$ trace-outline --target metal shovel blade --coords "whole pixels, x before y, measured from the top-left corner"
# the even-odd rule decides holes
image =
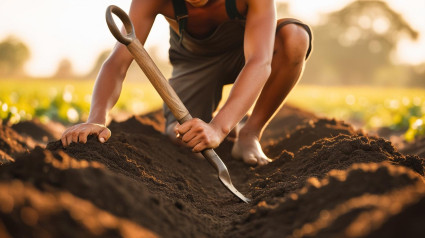
[[[250,199],[246,197],[237,190],[233,185],[230,180],[230,177],[228,172],[226,170],[225,173],[221,173],[221,175],[219,175],[219,178],[223,185],[229,190],[236,196],[243,201],[243,202],[248,203],[251,201]]]
[[[252,200],[246,197],[237,190],[232,183],[227,167],[225,165],[213,149],[208,149],[201,152],[203,155],[209,162],[213,167],[215,167],[218,172],[218,175],[219,179],[226,188],[236,196],[240,199],[246,203],[248,203]]]

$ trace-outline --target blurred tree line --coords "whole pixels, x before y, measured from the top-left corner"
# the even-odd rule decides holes
[[[24,66],[30,57],[30,49],[25,43],[14,36],[9,36],[0,42],[0,79],[9,78],[31,78],[25,73]],[[80,75],[75,73],[71,60],[64,58],[59,61],[57,68],[53,74],[49,77],[57,79],[70,79],[91,80],[95,79],[104,62],[110,54],[111,50],[103,50],[97,57],[91,69],[88,73]],[[168,61],[159,57],[157,46],[154,46],[147,49],[147,50],[154,61],[166,77],[171,76],[171,66]],[[134,61],[127,72],[127,80],[147,80],[147,78]]]
[[[418,66],[394,63],[394,56],[398,41],[406,38],[416,40],[419,34],[405,21],[401,15],[392,9],[384,1],[353,1],[341,10],[333,12],[322,18],[322,22],[312,26],[314,36],[313,53],[307,64],[301,83],[327,85],[363,85],[386,86],[420,86],[425,87],[425,63]]]
[[[404,20],[402,16],[382,1],[369,1],[355,0],[340,10],[331,13],[322,17],[322,21],[311,26],[314,33],[313,52],[307,64],[301,84],[338,85],[404,86],[418,86],[425,87],[425,62],[420,65],[396,64],[393,59],[398,42],[403,39],[417,40],[419,34]],[[24,43],[13,37],[9,37],[0,43],[0,76],[5,77],[24,75],[23,66],[30,56],[30,51]],[[59,62],[57,71],[51,76],[57,78],[65,78],[94,79],[99,71],[104,61],[111,51],[104,51],[98,57],[90,71],[84,75],[75,75],[71,61],[66,58]],[[168,61],[158,56],[158,48],[153,47],[147,50],[166,77],[171,76],[171,68]],[[133,63],[127,74],[127,78],[137,80],[146,79],[138,66]],[[277,2],[278,17],[286,17],[290,16],[287,3]]]
[[[25,63],[30,57],[30,51],[26,44],[21,41],[17,38],[12,36],[10,36],[3,40],[0,44],[0,76],[4,76],[8,77],[13,76],[20,76],[24,75],[23,67]]]
[[[31,53],[27,44],[16,37],[12,35],[7,37],[2,41],[0,43],[0,79],[9,78],[30,78],[30,76],[26,74],[24,67],[25,63],[29,60]],[[91,69],[88,73],[80,75],[76,74],[72,65],[72,61],[67,58],[64,58],[59,61],[56,71],[49,77],[57,79],[88,79],[92,80],[95,79],[104,62],[110,54],[111,50],[103,50],[97,57]],[[166,77],[171,75],[171,67],[168,61],[160,58],[159,55],[157,46],[154,46],[146,49]],[[134,61],[130,67],[126,77],[130,80],[148,80]]]

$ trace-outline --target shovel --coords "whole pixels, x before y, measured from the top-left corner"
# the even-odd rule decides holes
[[[135,35],[134,27],[128,15],[119,7],[112,5],[107,8],[106,15],[107,24],[113,36],[121,43],[125,45],[133,56],[137,63],[146,75],[149,80],[166,104],[170,109],[172,113],[180,124],[181,124],[193,118],[192,117],[180,99],[153,61]],[[220,158],[213,149],[206,149],[201,152],[202,154],[217,171],[219,179],[225,187],[233,193],[233,194],[246,203],[251,201],[238,191],[233,185],[227,168]],[[127,34],[123,35],[116,25],[111,14],[114,13],[123,23]]]

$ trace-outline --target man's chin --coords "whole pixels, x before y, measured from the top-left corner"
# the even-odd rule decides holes
[[[208,0],[186,0],[186,2],[187,2],[193,6],[196,7],[201,7],[207,4],[208,2]]]

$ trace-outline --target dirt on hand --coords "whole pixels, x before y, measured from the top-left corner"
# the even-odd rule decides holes
[[[216,150],[228,168],[234,185],[242,193],[253,200],[249,205],[242,202],[228,191],[218,180],[216,172],[205,159],[200,159],[188,150],[174,145],[161,132],[164,122],[160,112],[133,117],[123,122],[112,122],[109,127],[113,134],[108,142],[101,144],[95,136],[91,136],[86,144],[74,143],[64,149],[59,141],[50,142],[46,148],[40,147],[18,149],[18,138],[1,145],[1,150],[16,161],[0,165],[0,237],[352,237],[421,237],[425,235],[425,206],[424,159],[416,155],[408,155],[398,152],[388,141],[378,137],[371,137],[343,122],[324,118],[319,119],[312,114],[292,107],[284,107],[266,129],[262,143],[267,155],[273,159],[273,163],[260,167],[251,167],[229,157],[233,142],[227,140]],[[1,139],[6,133],[19,135],[10,128],[2,129]]]

